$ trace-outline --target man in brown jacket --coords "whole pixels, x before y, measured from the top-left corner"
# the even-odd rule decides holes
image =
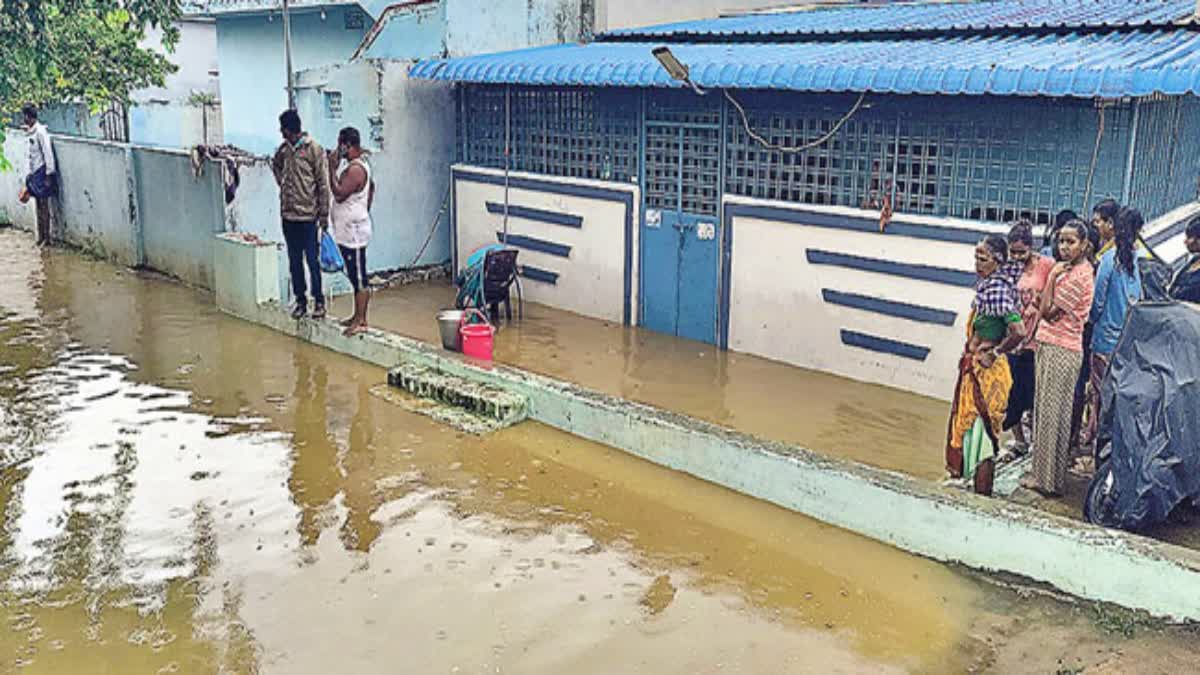
[[[326,155],[318,143],[302,131],[301,119],[295,110],[287,110],[279,116],[281,134],[284,140],[274,155],[272,167],[280,192],[282,227],[287,248],[292,288],[296,303],[291,316],[297,320],[307,315],[307,289],[304,269],[306,265],[311,279],[314,304],[313,317],[319,319],[324,317],[326,313],[319,262],[318,225],[322,231],[328,227],[330,202],[329,178]]]

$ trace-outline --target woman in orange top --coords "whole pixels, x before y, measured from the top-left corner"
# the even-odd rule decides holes
[[[1022,480],[1022,485],[1049,495],[1058,495],[1063,492],[1070,450],[1072,405],[1075,385],[1082,367],[1084,326],[1092,307],[1094,274],[1090,259],[1093,252],[1086,223],[1077,220],[1064,226],[1059,236],[1060,261],[1051,271],[1041,302],[1041,320],[1036,331],[1036,385],[1034,413],[1033,473]]]

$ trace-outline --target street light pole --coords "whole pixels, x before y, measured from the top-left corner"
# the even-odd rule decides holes
[[[294,74],[292,59],[290,21],[289,4],[288,0],[282,0],[282,18],[284,37],[285,60],[287,73],[287,89],[288,105],[289,109],[296,109]]]

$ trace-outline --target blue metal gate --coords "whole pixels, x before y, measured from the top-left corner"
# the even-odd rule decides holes
[[[674,108],[669,99],[652,101],[646,112],[643,167],[645,197],[641,233],[641,325],[655,331],[714,344],[718,340],[719,246],[721,235],[719,212],[721,186],[722,112],[719,107],[698,107],[693,94]]]

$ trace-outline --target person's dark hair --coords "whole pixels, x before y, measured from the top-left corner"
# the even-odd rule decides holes
[[[999,264],[1003,264],[1007,262],[1008,256],[1008,242],[1003,236],[992,234],[985,237],[981,242],[992,254]]]
[[[25,104],[22,108],[22,113],[24,117],[37,121],[38,117],[38,111],[37,107],[32,104]]]
[[[1073,220],[1079,219],[1078,214],[1070,209],[1063,209],[1055,217],[1053,223],[1044,231],[1043,242],[1043,246],[1056,248],[1056,241],[1057,235],[1061,228],[1067,223]],[[1056,255],[1058,253],[1051,251]]]
[[[1185,236],[1200,239],[1200,215],[1196,215],[1186,226]]]
[[[1064,224],[1060,231],[1060,236],[1062,230],[1070,229],[1075,230],[1078,236],[1089,241],[1092,245],[1094,251],[1099,245],[1099,235],[1098,230],[1081,219],[1076,218]]]
[[[361,143],[361,138],[360,133],[355,127],[349,126],[340,130],[338,136],[338,142],[353,147],[360,147]]]
[[[1093,210],[1093,212],[1115,223],[1116,218],[1121,208],[1119,204],[1114,200],[1110,198],[1098,203]]]
[[[1129,208],[1122,208],[1119,212],[1115,221],[1115,236],[1116,256],[1121,267],[1128,275],[1133,275],[1135,271],[1135,248],[1138,237],[1144,224],[1143,216],[1137,209]]]
[[[1033,225],[1028,219],[1022,219],[1013,224],[1007,236],[1007,242],[1011,247],[1011,244],[1019,242],[1024,243],[1031,248],[1033,247]]]
[[[279,115],[279,121],[281,129],[288,131],[288,132],[298,134],[302,132],[302,124],[301,119],[297,111],[293,109],[288,109]]]

